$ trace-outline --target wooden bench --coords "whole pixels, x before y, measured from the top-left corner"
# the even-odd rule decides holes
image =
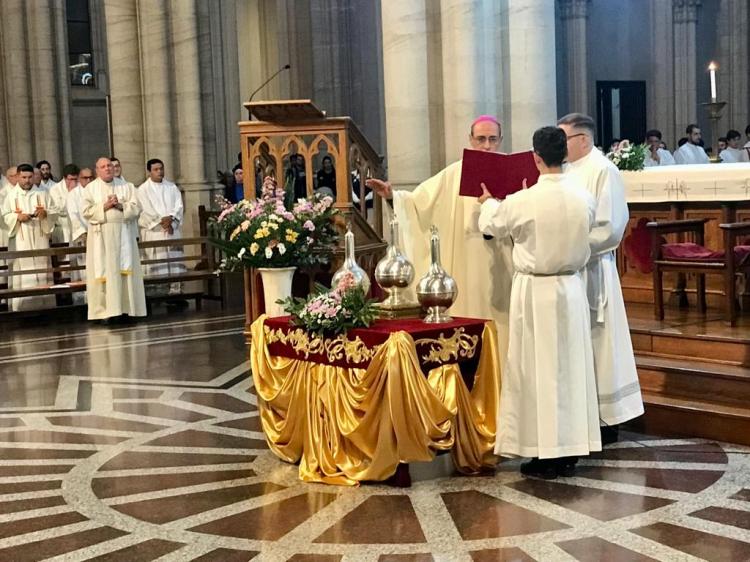
[[[0,304],[5,303],[5,312],[9,309],[9,299],[20,297],[48,295],[68,295],[86,290],[86,282],[71,282],[71,274],[76,271],[85,270],[85,265],[73,265],[68,257],[75,254],[85,254],[86,247],[72,247],[65,245],[57,245],[48,249],[17,251],[0,250]],[[144,242],[139,243],[139,249],[165,247],[172,248],[178,246],[200,248],[196,253],[187,253],[183,256],[140,260],[143,267],[154,264],[178,262],[186,266],[187,271],[166,275],[144,275],[144,286],[178,282],[205,282],[220,278],[214,263],[214,255],[208,251],[209,242],[207,237],[194,237],[169,240]],[[221,284],[217,284],[219,291],[218,295],[210,290],[195,291],[176,295],[156,295],[147,297],[148,309],[153,302],[191,299],[195,300],[197,309],[201,309],[203,299],[213,299],[221,301],[223,306],[224,300],[221,290]],[[36,287],[20,288],[10,288],[9,279],[15,276],[34,273],[47,273],[52,280],[50,284]],[[41,257],[49,258],[47,267],[38,269],[10,270],[7,265],[8,261],[20,258]],[[73,305],[72,298],[69,303],[58,304],[57,309]],[[192,269],[187,265],[196,262]]]

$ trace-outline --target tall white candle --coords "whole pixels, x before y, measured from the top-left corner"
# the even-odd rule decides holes
[[[714,62],[711,62],[709,66],[710,77],[711,97],[712,103],[717,101],[716,76],[716,66]]]

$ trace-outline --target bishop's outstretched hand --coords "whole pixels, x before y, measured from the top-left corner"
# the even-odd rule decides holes
[[[389,182],[373,178],[370,178],[365,181],[365,185],[370,188],[376,193],[380,196],[386,199],[391,199],[393,195],[393,191],[390,183]]]

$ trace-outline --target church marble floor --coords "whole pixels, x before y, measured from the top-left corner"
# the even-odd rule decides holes
[[[750,560],[750,448],[698,439],[678,439],[622,433],[621,442],[580,463],[576,476],[549,482],[520,477],[517,462],[502,463],[494,475],[470,478],[459,476],[418,481],[409,490],[376,485],[347,488],[301,483],[295,467],[278,461],[265,447],[243,341],[243,317],[206,312],[153,318],[131,326],[111,327],[37,322],[0,329],[0,561],[64,560],[159,561],[327,561],[532,560],[545,561]]]

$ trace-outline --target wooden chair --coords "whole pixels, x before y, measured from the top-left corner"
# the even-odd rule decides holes
[[[750,236],[750,222],[719,224],[724,238],[724,247],[728,251],[715,251],[704,247],[704,228],[709,219],[689,219],[648,223],[646,227],[650,230],[653,263],[654,307],[655,319],[664,320],[663,287],[663,273],[674,272],[683,274],[692,273],[696,275],[696,286],[697,308],[703,314],[706,310],[706,297],[705,274],[722,275],[724,283],[725,313],[725,321],[732,326],[736,325],[737,316],[735,279],[737,275],[746,273],[750,268],[750,246],[740,243],[744,236]],[[664,236],[668,234],[678,234],[682,238],[686,236],[692,237],[692,242],[665,243]]]

